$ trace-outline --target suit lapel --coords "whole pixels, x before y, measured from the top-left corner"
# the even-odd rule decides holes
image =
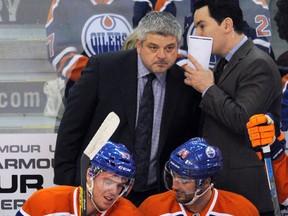
[[[174,67],[169,70],[168,69],[166,80],[166,87],[165,98],[163,107],[163,111],[161,123],[161,130],[159,142],[159,152],[162,152],[165,143],[168,136],[168,131],[173,119],[174,114],[176,111],[178,100],[180,100],[181,96],[181,92],[183,91],[183,86],[184,78],[183,73],[180,72],[178,67],[176,70],[175,65]]]
[[[249,38],[235,53],[232,57],[230,61],[229,61],[224,69],[220,78],[218,82],[218,85],[225,80],[225,79],[235,66],[247,55],[254,45],[254,44]]]
[[[121,97],[123,100],[124,108],[132,136],[134,140],[134,133],[136,117],[137,102],[137,53],[135,49],[131,54],[132,55],[126,55],[127,58],[124,58],[122,62],[123,62],[122,66],[118,69],[120,73],[118,77],[120,77],[119,82],[121,82]]]

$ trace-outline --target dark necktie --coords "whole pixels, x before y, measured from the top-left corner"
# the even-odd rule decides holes
[[[225,65],[226,65],[228,61],[224,58],[221,58],[218,64],[217,65],[216,70],[214,72],[214,80],[215,84],[217,84],[222,72],[223,72],[223,69]]]
[[[148,171],[150,162],[151,143],[153,123],[154,101],[153,91],[152,84],[153,79],[156,77],[152,72],[146,76],[148,80],[144,88],[142,97],[140,103],[138,115],[138,119],[135,132],[135,146],[134,157],[136,169],[136,174],[135,183],[133,189],[137,191],[145,190],[145,186],[147,186]]]

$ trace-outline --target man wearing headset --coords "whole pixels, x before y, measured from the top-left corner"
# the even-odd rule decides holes
[[[108,141],[94,157],[90,162],[90,166],[88,167],[86,176],[87,182],[87,192],[86,196],[87,204],[87,216],[98,215],[104,216],[113,215],[121,215],[125,214],[129,215],[138,216],[142,215],[136,207],[128,200],[122,197],[127,195],[133,186],[135,170],[134,161],[128,149],[124,145]],[[58,215],[81,215],[81,210],[83,190],[81,187],[63,186],[57,186],[57,187],[42,189],[34,193],[24,204],[21,209],[17,212],[16,216],[25,216],[30,215],[37,216],[48,215],[58,213]]]
[[[189,140],[177,148],[171,153],[169,161],[165,164],[164,177],[165,187],[169,190],[161,194],[151,196],[146,199],[139,207],[143,214],[151,216],[162,215],[219,215],[221,214],[239,216],[248,215],[250,216],[259,215],[258,211],[252,203],[242,196],[228,191],[218,190],[213,186],[216,178],[220,173],[222,168],[222,155],[220,150],[216,147],[209,145],[205,139],[197,137]]]

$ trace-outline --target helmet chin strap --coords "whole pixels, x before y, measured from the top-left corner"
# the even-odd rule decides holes
[[[193,204],[201,197],[209,190],[215,185],[212,183],[207,187],[207,189],[205,191],[198,195],[197,193],[201,190],[201,188],[197,188],[197,191],[196,189],[195,194],[193,198],[190,202],[183,204],[184,205],[191,205]]]
[[[91,187],[86,183],[87,190],[89,195],[89,197],[92,203],[97,211],[102,214],[103,213],[106,211],[102,211],[98,208],[93,199],[93,194],[94,182],[94,178],[92,177],[90,177],[90,179],[92,183]]]

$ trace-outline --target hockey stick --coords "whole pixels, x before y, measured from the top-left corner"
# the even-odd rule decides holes
[[[274,211],[274,215],[277,216],[281,216],[280,206],[279,204],[277,192],[274,175],[272,163],[270,154],[271,150],[270,149],[270,145],[267,145],[262,147],[262,155],[265,163],[267,178],[269,186],[271,198],[273,203]]]
[[[82,193],[80,199],[81,216],[86,216],[87,214],[86,188],[86,178],[87,168],[90,162],[100,149],[103,147],[113,134],[117,128],[120,122],[119,118],[114,112],[110,112],[105,119],[93,137],[84,151],[84,152],[81,158],[81,181]]]

